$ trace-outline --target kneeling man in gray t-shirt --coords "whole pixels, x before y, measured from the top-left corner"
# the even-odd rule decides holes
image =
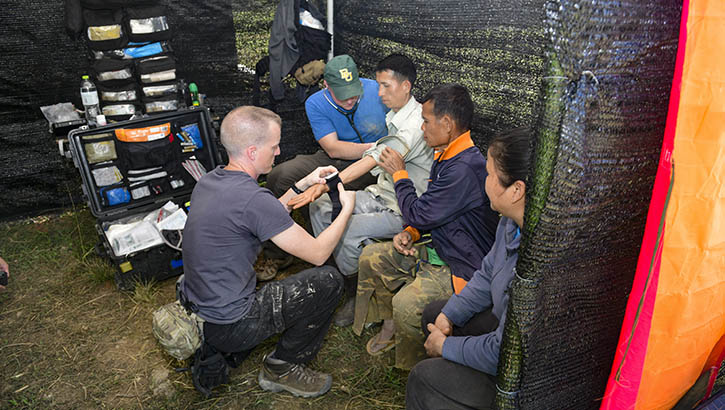
[[[229,163],[213,170],[200,179],[192,192],[191,209],[184,231],[183,254],[185,275],[179,289],[199,316],[205,320],[204,329],[205,343],[223,353],[247,352],[272,335],[281,333],[276,349],[265,356],[258,380],[263,389],[271,391],[288,391],[298,396],[314,397],[329,391],[332,379],[330,375],[307,368],[304,364],[313,359],[319,350],[342,292],[342,278],[335,268],[321,265],[328,259],[343,233],[354,206],[354,192],[348,192],[339,184],[339,199],[343,209],[335,221],[315,239],[293,221],[285,204],[296,194],[291,189],[278,199],[269,190],[258,185],[257,178],[271,170],[275,158],[280,152],[281,118],[276,114],[263,108],[244,106],[229,112],[221,126],[221,141],[229,156]],[[279,281],[271,282],[255,292],[256,276],[253,266],[263,242],[269,239],[285,251],[317,266]],[[336,170],[332,167],[320,167],[294,185],[301,190],[325,181],[324,177]]]

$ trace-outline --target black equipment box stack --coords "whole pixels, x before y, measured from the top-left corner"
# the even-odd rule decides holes
[[[69,141],[73,160],[81,175],[84,193],[92,213],[97,219],[96,228],[101,238],[96,250],[103,256],[107,256],[116,267],[116,284],[119,289],[132,290],[137,281],[162,280],[184,273],[180,248],[189,200],[196,181],[205,173],[216,167],[220,160],[215,143],[215,134],[208,109],[195,107],[190,109],[125,121],[94,129],[82,128],[69,132]]]

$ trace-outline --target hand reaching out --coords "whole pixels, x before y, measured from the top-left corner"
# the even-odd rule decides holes
[[[309,204],[309,203],[313,202],[323,194],[329,191],[329,187],[324,183],[322,184],[316,184],[311,186],[304,192],[294,197],[288,202],[287,206],[293,209],[297,209]]]

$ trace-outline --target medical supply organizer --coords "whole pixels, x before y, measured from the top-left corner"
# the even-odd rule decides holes
[[[71,131],[68,136],[72,158],[81,175],[83,192],[92,213],[96,218],[96,227],[100,240],[96,250],[101,255],[109,258],[116,268],[115,279],[118,289],[132,290],[137,282],[158,281],[183,274],[183,262],[180,249],[183,238],[183,228],[191,194],[197,180],[221,162],[216,145],[216,136],[208,109],[201,107],[192,108],[125,121],[91,129],[84,127]]]

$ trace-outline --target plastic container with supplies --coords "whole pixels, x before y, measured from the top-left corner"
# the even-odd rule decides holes
[[[215,168],[220,161],[215,142],[216,138],[208,109],[196,107],[189,109],[121,122],[94,129],[77,129],[68,134],[73,161],[80,173],[83,191],[92,213],[96,218],[96,227],[100,240],[97,250],[99,254],[110,259],[116,267],[116,283],[119,289],[131,290],[138,281],[163,280],[183,273],[183,262],[180,252],[187,209],[184,205],[188,202],[197,180],[207,171]]]

